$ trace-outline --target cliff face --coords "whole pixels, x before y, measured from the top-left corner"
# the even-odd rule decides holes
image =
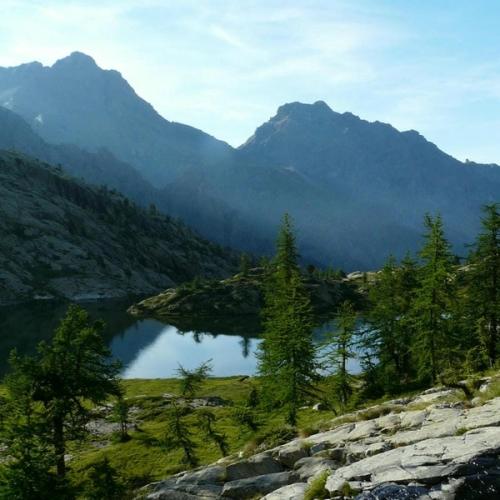
[[[0,152],[0,304],[20,302],[38,298],[64,298],[73,300],[150,294],[200,275],[209,277],[226,276],[234,269],[235,263],[233,255],[199,237],[185,226],[157,213],[139,208],[126,198],[103,188],[97,189],[67,176],[60,170],[30,158],[13,153]]]
[[[303,499],[314,481],[316,495],[307,498],[355,499],[359,500],[438,499],[468,499],[499,498],[500,492],[500,397],[490,397],[498,394],[499,377],[480,380],[479,397],[464,402],[457,390],[442,387],[430,389],[415,397],[395,400],[339,417],[325,425],[326,430],[259,453],[247,459],[223,459],[208,467],[184,473],[146,487],[145,494],[149,500],[164,498],[201,499],[227,498],[232,499],[263,498],[267,500]]]

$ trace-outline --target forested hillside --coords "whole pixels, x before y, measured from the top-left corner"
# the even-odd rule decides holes
[[[70,177],[60,169],[16,153],[0,152],[0,303],[18,302],[36,297],[62,297],[73,299],[116,297],[151,293],[198,276],[225,276],[235,269],[234,255],[202,239],[184,225],[158,213],[154,206],[147,210],[139,207],[128,199],[103,187],[99,188],[91,187]]]

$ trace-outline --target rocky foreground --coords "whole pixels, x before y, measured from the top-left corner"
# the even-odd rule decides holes
[[[185,500],[198,499],[205,500],[222,498],[235,499],[296,500],[318,498],[370,500],[399,499],[487,499],[500,498],[500,398],[477,397],[471,402],[461,400],[460,392],[452,389],[433,388],[416,397],[391,401],[335,419],[328,424],[329,430],[295,440],[247,458],[225,458],[210,466],[183,473],[150,485],[143,489],[143,497],[152,500],[168,499]],[[483,379],[479,394],[487,395],[493,383],[498,383],[498,379]]]

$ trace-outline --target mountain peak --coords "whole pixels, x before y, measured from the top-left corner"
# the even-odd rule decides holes
[[[333,113],[333,111],[323,100],[318,100],[312,104],[304,103],[296,101],[294,102],[284,104],[278,108],[277,115],[301,114],[305,114],[328,113]]]
[[[97,69],[98,67],[94,59],[90,56],[82,52],[74,51],[70,55],[58,60],[54,63],[53,68],[67,67],[73,69]]]

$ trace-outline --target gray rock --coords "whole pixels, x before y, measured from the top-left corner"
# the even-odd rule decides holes
[[[305,492],[308,486],[307,483],[294,483],[280,488],[264,496],[262,500],[303,500]]]
[[[426,488],[419,486],[405,486],[390,483],[378,486],[369,492],[365,492],[356,496],[356,500],[410,500],[415,499],[424,500],[432,498],[428,495],[428,491]]]
[[[338,463],[332,460],[326,458],[318,457],[306,457],[298,461],[295,465],[295,469],[301,481],[306,481],[310,478],[314,476],[319,472],[326,470],[333,470],[338,467]]]
[[[235,480],[225,483],[222,492],[222,496],[238,499],[245,499],[252,498],[258,495],[264,495],[285,486],[296,482],[297,476],[291,472],[279,472],[277,473],[267,474],[254,477],[248,477],[244,479]]]
[[[222,486],[205,484],[201,485],[187,484],[177,484],[175,485],[170,485],[159,488],[146,496],[146,500],[161,500],[165,499],[182,500],[190,500],[194,499],[209,500],[220,498],[222,491]]]
[[[247,460],[243,460],[227,466],[226,471],[226,481],[232,481],[257,476],[282,472],[285,468],[268,453],[261,453]]]
[[[309,455],[308,447],[306,445],[304,441],[300,440],[299,441],[295,441],[287,445],[280,447],[277,456],[277,460],[283,464],[288,467],[292,467],[298,460]]]
[[[327,410],[325,403],[319,402],[315,404],[314,404],[312,408],[313,410],[318,411],[322,411]]]
[[[327,489],[332,493],[336,493],[345,481],[368,480],[375,486],[389,481],[407,483],[412,481],[429,482],[437,482],[446,476],[454,475],[465,469],[470,470],[478,469],[477,459],[484,455],[491,455],[500,451],[500,431],[496,428],[487,428],[469,432],[462,436],[458,436],[430,439],[410,445],[398,448],[370,457],[361,460],[353,464],[337,469],[327,481]]]
[[[177,484],[187,483],[199,485],[202,484],[214,484],[221,483],[225,481],[227,477],[226,468],[222,466],[215,465],[192,472],[188,472],[177,479]]]

